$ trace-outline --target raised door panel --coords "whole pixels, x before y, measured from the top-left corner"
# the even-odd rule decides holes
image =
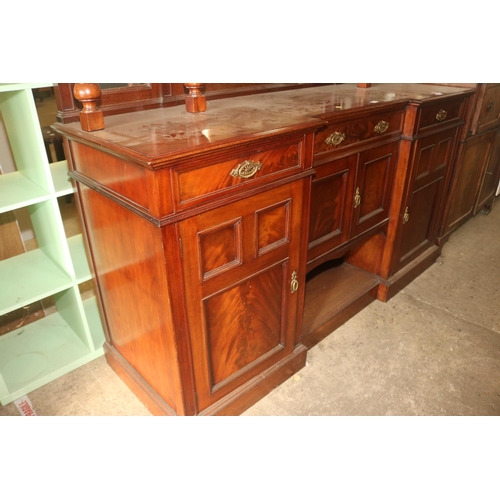
[[[309,232],[308,262],[336,248],[348,240],[352,210],[353,190],[357,155],[352,155],[315,167],[316,175],[312,183],[311,200],[311,210]]]
[[[293,352],[296,337],[298,300],[292,275],[299,270],[300,230],[302,211],[303,181],[298,181],[199,215],[180,223],[179,227],[183,250],[183,269],[188,300],[186,304],[192,352],[198,411],[202,411],[289,355]]]
[[[443,191],[448,179],[456,139],[457,129],[450,129],[416,141],[413,154],[411,179],[409,191],[400,215],[400,221],[398,246],[393,263],[392,275],[405,266],[435,244],[438,228],[442,213]]]
[[[359,235],[373,227],[388,220],[390,207],[395,165],[397,161],[399,142],[394,142],[363,152],[359,154],[356,177],[354,197],[352,201],[353,205],[353,211],[350,235],[354,237]]]
[[[446,220],[444,226],[444,234],[447,234],[457,228],[462,224],[471,216],[474,208],[481,182],[482,177],[491,152],[491,134],[479,136],[477,135],[469,138],[463,146],[454,175],[452,190],[449,199],[449,207],[445,216]]]
[[[403,236],[397,265],[397,269],[400,269],[427,249],[433,244],[434,224],[438,201],[442,183],[442,179],[438,179],[416,190],[412,193],[411,200],[405,211],[402,230]]]

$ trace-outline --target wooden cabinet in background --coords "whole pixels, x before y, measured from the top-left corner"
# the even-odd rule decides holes
[[[493,134],[491,141],[491,153],[489,157],[489,160],[485,166],[482,184],[480,184],[479,194],[477,197],[474,209],[474,216],[483,209],[487,214],[490,211],[500,182],[500,126]]]
[[[489,84],[477,84],[475,98],[471,100],[471,107],[468,113],[469,117],[461,137],[451,186],[447,199],[443,223],[440,229],[439,241],[446,241],[452,233],[473,216],[482,210],[489,211],[494,200],[496,191],[500,178],[500,83]]]

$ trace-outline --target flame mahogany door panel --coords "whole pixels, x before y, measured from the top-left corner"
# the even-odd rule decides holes
[[[394,142],[359,153],[358,164],[356,171],[356,185],[353,202],[353,217],[350,235],[352,238],[361,234],[378,224],[388,220],[394,176],[395,167],[398,155],[399,142]]]
[[[303,273],[299,273],[301,240],[302,195],[305,181],[299,180],[190,218],[179,223],[183,255],[188,317],[198,409],[202,411],[239,387],[250,379],[293,353],[298,331],[298,298],[302,295],[297,292],[293,273],[297,273],[298,287],[303,285]]]
[[[311,200],[311,211],[309,231],[309,240],[308,262],[312,261],[322,255],[346,242],[349,238],[350,224],[352,212],[355,174],[357,155],[352,155],[340,159],[334,160],[319,166],[315,167],[316,174],[312,183]]]

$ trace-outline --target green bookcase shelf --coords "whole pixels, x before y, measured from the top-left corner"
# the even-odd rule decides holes
[[[102,343],[99,347],[86,345],[58,312],[0,337],[0,364],[2,368],[0,374],[0,404],[5,405],[41,386],[79,367],[103,354]],[[95,311],[91,312],[92,304],[85,309],[91,315],[98,334],[99,328],[97,307],[94,301]]]
[[[75,191],[67,174],[68,170],[67,161],[65,160],[60,162],[52,163],[50,166],[51,173],[54,184],[55,190],[58,197],[71,194]]]
[[[45,317],[0,336],[0,404],[5,405],[37,388],[102,355],[103,351],[104,335],[96,298],[82,299],[79,286],[92,279],[81,234],[67,238],[57,198],[75,193],[67,174],[67,161],[49,163],[44,145],[32,92],[34,88],[52,87],[52,83],[28,84],[0,84],[0,108],[17,170],[0,176],[0,214],[27,206],[39,248],[0,262],[0,316],[51,296],[55,307]]]
[[[48,200],[51,196],[49,192],[43,188],[39,186],[19,172],[13,172],[0,176],[0,213],[18,209],[39,202]]]
[[[0,291],[0,315],[4,314],[66,289],[72,286],[72,279],[56,264],[39,249],[37,249],[0,262],[0,273],[2,284]]]

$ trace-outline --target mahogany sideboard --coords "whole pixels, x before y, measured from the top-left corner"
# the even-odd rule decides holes
[[[435,261],[441,250],[438,242],[457,146],[473,89],[419,84],[377,84],[365,89],[346,83],[211,100],[204,113],[187,113],[184,106],[142,110],[105,117],[105,129],[86,133],[78,123],[55,124],[53,128],[63,135],[71,176],[76,181],[78,201],[106,334],[105,354],[110,365],[155,415],[238,415],[305,365],[307,350],[372,301],[386,301]]]

